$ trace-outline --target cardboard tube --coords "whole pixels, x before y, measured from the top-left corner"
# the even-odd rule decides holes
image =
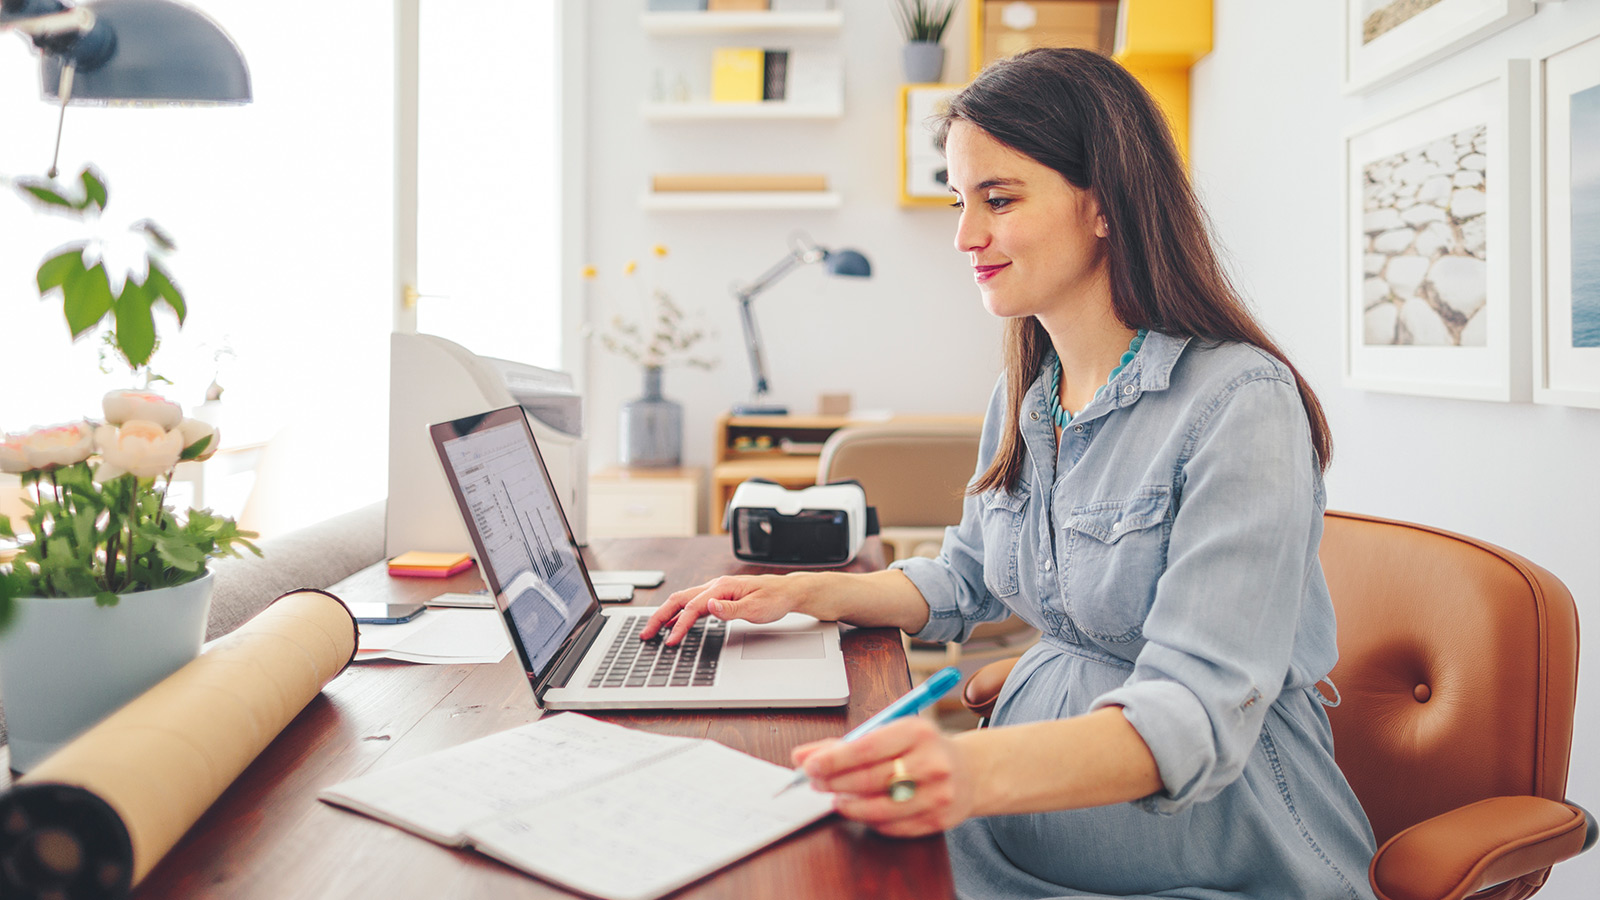
[[[0,798],[0,894],[8,898],[98,898],[123,896],[137,885],[227,787],[354,656],[358,632],[349,610],[334,595],[303,589],[281,596],[263,612],[163,681],[39,764]]]

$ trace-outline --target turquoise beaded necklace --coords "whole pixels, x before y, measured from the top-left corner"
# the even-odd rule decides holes
[[[1072,421],[1073,413],[1063,409],[1060,403],[1059,390],[1062,371],[1059,355],[1054,361],[1049,387],[1049,412],[1058,427],[1064,428]],[[1096,389],[1095,399],[1136,356],[1148,333],[1148,329],[1140,328],[1130,342],[1128,350],[1123,353],[1118,363],[1108,375],[1106,384]]]

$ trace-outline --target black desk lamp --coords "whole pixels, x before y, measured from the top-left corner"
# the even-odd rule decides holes
[[[42,54],[41,73],[44,100],[61,102],[63,118],[66,104],[209,105],[248,103],[252,98],[249,74],[239,49],[225,32],[202,13],[170,0],[102,0],[71,7],[57,0],[0,0],[0,31],[14,29],[29,39]],[[59,123],[56,150],[59,157],[60,131]],[[56,176],[55,160],[48,174]]]
[[[764,402],[768,391],[767,373],[762,343],[752,311],[751,301],[793,270],[805,264],[823,262],[831,275],[851,277],[871,277],[871,266],[866,257],[854,249],[829,250],[817,245],[805,234],[798,234],[790,239],[790,252],[749,285],[735,285],[732,290],[740,305],[741,324],[753,378],[752,401],[735,405],[732,410],[733,415],[786,415],[788,411],[785,406]]]

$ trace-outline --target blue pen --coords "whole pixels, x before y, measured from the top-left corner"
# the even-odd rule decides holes
[[[961,671],[955,667],[945,667],[846,734],[841,740],[845,742],[853,741],[897,719],[918,714],[951,690],[961,680]],[[795,768],[795,778],[774,796],[778,796],[796,786],[807,783],[810,779],[801,768]]]

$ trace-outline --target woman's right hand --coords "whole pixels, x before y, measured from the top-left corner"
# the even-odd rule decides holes
[[[807,598],[806,574],[790,575],[726,576],[672,594],[650,617],[640,634],[641,639],[652,639],[658,632],[667,631],[665,643],[670,646],[680,642],[699,618],[708,614],[724,620],[741,619],[757,623],[774,622],[790,612],[798,611]]]

